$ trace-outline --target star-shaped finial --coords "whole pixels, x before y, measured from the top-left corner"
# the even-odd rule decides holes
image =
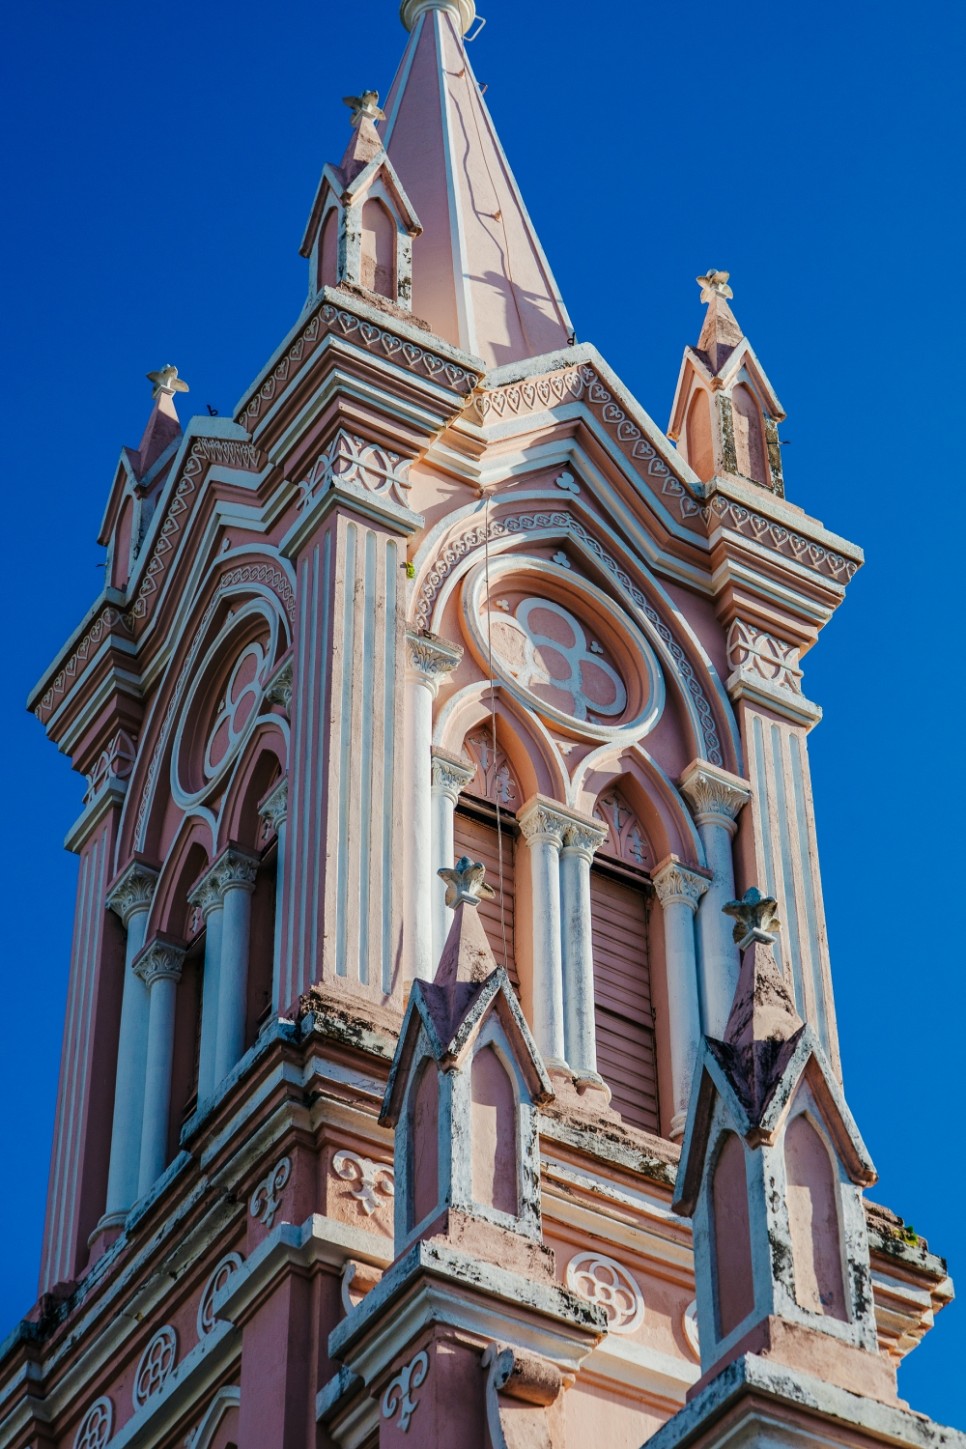
[[[730,275],[728,271],[710,270],[704,275],[696,278],[697,283],[702,289],[700,301],[709,303],[715,295],[729,299],[733,298],[733,292],[728,284]]]
[[[378,106],[379,92],[372,90],[366,90],[359,96],[348,96],[343,98],[343,103],[351,108],[352,114],[352,124],[355,128],[365,119],[375,122],[385,119],[385,112]]]
[[[722,907],[723,912],[735,918],[736,923],[733,930],[733,938],[742,950],[754,941],[759,941],[765,944],[773,944],[781,924],[777,914],[777,901],[769,896],[763,896],[756,887],[750,887],[741,899],[731,901]]]
[[[463,856],[457,862],[455,868],[443,867],[437,871],[438,876],[446,882],[445,904],[454,910],[462,903],[478,907],[481,899],[492,899],[496,892],[484,881],[485,865],[471,861],[469,857]]]
[[[177,392],[185,393],[189,391],[188,383],[178,377],[178,370],[175,366],[167,364],[162,369],[147,373],[146,378],[153,384],[152,397],[155,401],[163,396],[171,396]]]

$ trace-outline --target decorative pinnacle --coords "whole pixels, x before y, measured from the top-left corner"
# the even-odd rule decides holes
[[[696,278],[697,283],[702,289],[700,301],[707,303],[711,301],[715,295],[729,299],[733,298],[733,292],[728,284],[730,275],[728,271],[710,270],[704,275]]]
[[[455,910],[459,904],[467,904],[477,909],[481,899],[492,899],[495,894],[494,889],[484,881],[485,867],[482,863],[471,861],[469,857],[463,856],[457,862],[455,868],[443,867],[436,872],[447,884],[445,904]]]
[[[343,97],[343,103],[351,109],[352,113],[351,125],[358,128],[362,121],[367,120],[374,122],[385,119],[385,112],[378,106],[379,92],[372,90],[366,90],[359,96],[351,96]]]
[[[722,907],[723,912],[735,918],[736,923],[733,930],[733,938],[742,950],[754,942],[770,945],[776,940],[781,924],[777,914],[777,902],[773,897],[762,896],[757,887],[750,887],[741,899],[731,901]]]
[[[184,380],[179,378],[177,367],[167,363],[161,370],[147,373],[146,378],[153,384],[152,397],[155,401],[163,396],[170,397],[177,392],[185,393],[189,391],[189,385]]]

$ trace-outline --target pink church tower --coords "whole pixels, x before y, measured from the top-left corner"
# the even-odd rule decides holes
[[[696,346],[686,348],[667,436],[573,328],[473,74],[463,38],[477,22],[474,0],[403,0],[406,47],[390,92],[352,97],[345,155],[323,168],[301,247],[309,271],[306,305],[230,418],[177,416],[178,370],[152,372],[153,406],[139,448],[122,450],[102,526],[107,584],[32,694],[31,710],[88,785],[69,844],[79,863],[76,921],[38,1305],[0,1346],[0,1443],[10,1449],[567,1449],[792,1444],[966,1446],[898,1400],[894,1371],[953,1293],[943,1260],[864,1194],[876,1176],[843,1094],[806,746],[821,711],[804,696],[802,664],[863,558],[785,495],[777,429],[785,413],[733,311],[727,272],[699,278],[707,314]]]

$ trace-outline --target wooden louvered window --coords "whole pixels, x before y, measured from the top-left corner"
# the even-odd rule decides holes
[[[512,818],[501,814],[502,856],[502,875],[500,869],[500,852],[494,813],[481,803],[479,810],[468,810],[461,805],[454,814],[454,841],[456,858],[464,855],[482,863],[486,869],[485,879],[495,890],[494,898],[480,901],[479,915],[495,958],[501,965],[504,961],[504,929],[506,942],[506,968],[515,987],[519,989],[514,943],[515,857],[517,828]]]
[[[595,993],[595,1021],[598,1070],[612,1092],[612,1105],[629,1125],[660,1133],[655,1040],[647,941],[647,898],[644,880],[623,879],[596,864],[591,873],[591,898]]]

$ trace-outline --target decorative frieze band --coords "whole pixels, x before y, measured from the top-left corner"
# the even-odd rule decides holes
[[[686,905],[692,912],[696,912],[700,899],[708,889],[711,882],[706,874],[685,865],[673,855],[662,862],[652,876],[654,887],[662,907],[678,904]]]
[[[795,694],[801,694],[802,669],[798,666],[800,652],[798,648],[749,623],[736,618],[730,627],[727,642],[729,664],[733,670],[741,670]]]
[[[404,507],[409,507],[407,494],[411,487],[408,475],[412,460],[404,457],[340,428],[335,436],[315,461],[307,476],[298,482],[299,495],[298,510],[306,510],[313,501],[335,485],[363,490],[378,496],[387,496]]]

